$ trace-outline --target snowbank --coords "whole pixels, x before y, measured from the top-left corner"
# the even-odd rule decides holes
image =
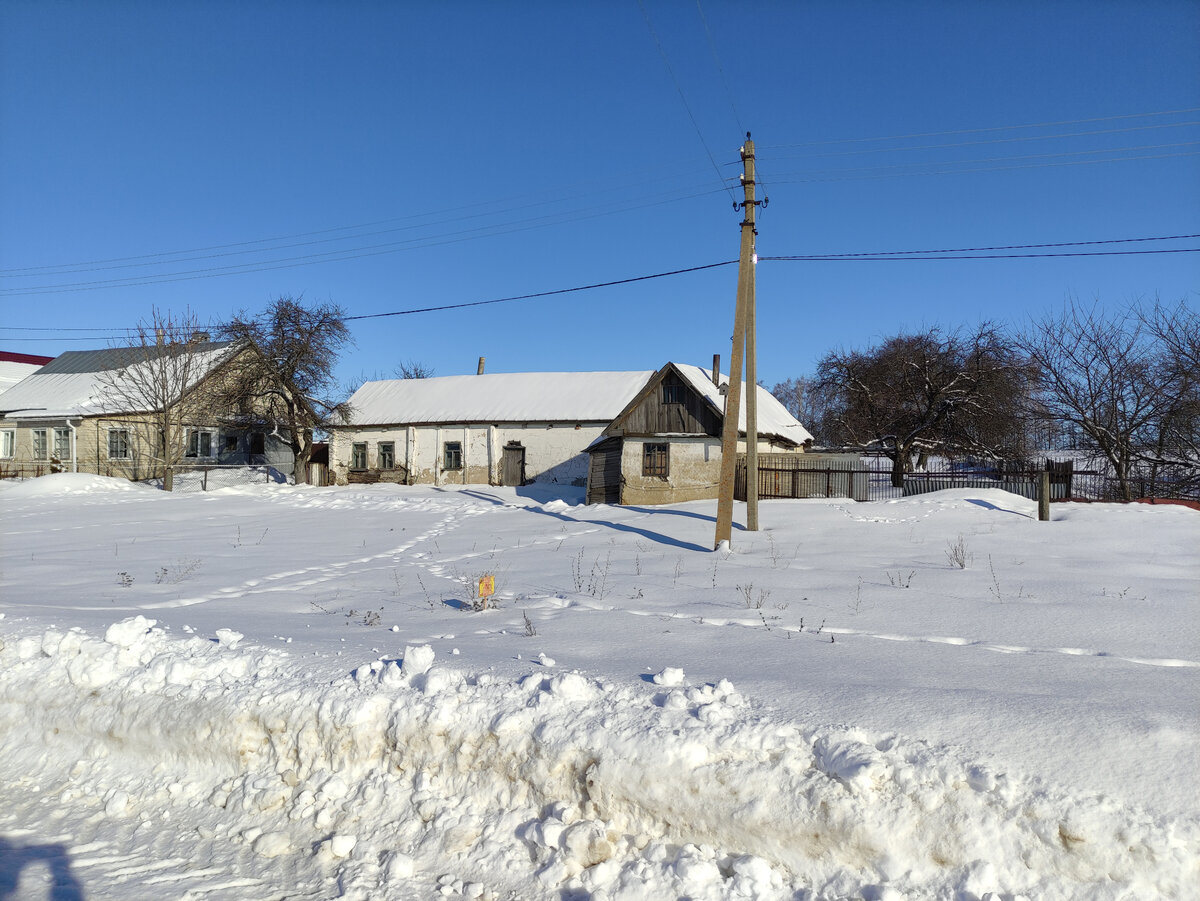
[[[820,898],[1185,898],[1200,884],[1200,823],[1173,822],[1100,798],[1074,796],[913,739],[850,728],[810,728],[777,719],[748,704],[727,680],[689,686],[682,670],[666,669],[659,685],[620,686],[576,672],[533,671],[513,678],[440,666],[430,646],[409,646],[401,660],[373,660],[331,683],[318,681],[287,653],[238,645],[230,636],[177,638],[140,615],[113,624],[100,639],[79,629],[0,633],[0,764],[16,814],[50,801],[109,842],[128,848],[153,839],[155,856],[210,860],[214,871],[242,874],[228,897],[260,896],[298,881],[322,892],[360,898],[412,897],[649,899]]]
[[[125,479],[80,473],[56,473],[37,478],[0,480],[0,489],[9,500],[67,495],[120,493],[146,490],[144,486]]]

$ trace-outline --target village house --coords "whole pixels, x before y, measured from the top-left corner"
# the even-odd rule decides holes
[[[170,437],[179,447],[169,456],[172,463],[230,465],[292,461],[290,451],[251,417],[235,416],[205,399],[205,390],[240,349],[229,342],[211,342],[204,339],[184,344],[65,352],[0,395],[0,475],[36,476],[52,472],[83,472],[138,480],[163,477],[166,459],[151,403],[145,401],[145,378],[157,354],[190,354],[187,367],[175,368],[181,379],[174,402],[187,412],[181,416],[179,434]]]
[[[588,448],[590,460],[587,487],[587,503],[658,504],[717,497],[720,476],[726,378],[697,366],[669,363],[656,372]],[[802,454],[813,438],[771,393],[757,386],[757,449],[762,454],[783,455]],[[746,453],[746,387],[743,382],[739,418],[737,453]]]
[[[662,503],[716,496],[724,399],[709,370],[669,363],[658,371],[501,373],[367,382],[350,398],[350,421],[331,430],[330,465],[338,484],[378,482],[448,485],[480,484],[518,486],[525,484],[587,486],[589,502],[628,503]],[[759,387],[760,447],[773,452],[800,453],[810,434],[767,392]]]

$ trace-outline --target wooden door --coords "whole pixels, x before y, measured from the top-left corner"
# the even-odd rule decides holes
[[[501,472],[501,486],[520,487],[525,483],[525,448],[517,443],[507,445],[503,449]]]

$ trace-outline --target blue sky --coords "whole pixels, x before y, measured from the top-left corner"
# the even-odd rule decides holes
[[[742,133],[752,130],[769,205],[759,216],[759,255],[839,254],[1123,239],[1200,234],[1200,66],[1195,65],[1200,5],[1194,2],[795,3],[763,2],[426,3],[8,2],[0,19],[0,350],[45,354],[101,346],[157,306],[217,321],[285,294],[338,302],[352,316],[473,302],[643,276],[737,258],[740,215],[731,209]],[[1200,254],[1177,253],[1009,260],[761,262],[758,270],[759,374],[768,384],[809,371],[828,350],[862,346],[903,329],[1018,321],[1058,307],[1070,295],[1120,308],[1141,297],[1197,301]],[[482,354],[490,371],[632,369],[730,356],[736,265],[615,287],[466,309],[358,321],[339,378],[389,373],[400,360],[419,360],[444,375],[471,373]],[[1069,251],[1199,248],[1192,240],[1060,248]]]

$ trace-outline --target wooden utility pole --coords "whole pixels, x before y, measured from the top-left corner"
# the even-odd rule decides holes
[[[747,132],[747,139],[741,150],[744,167],[742,178],[745,199],[741,206],[745,214],[741,226],[741,243],[729,383],[727,387],[722,438],[722,451],[716,529],[714,547],[731,540],[737,451],[744,356],[747,344],[747,322],[753,307],[754,278],[755,190],[754,145]],[[754,496],[757,501],[757,470],[748,473],[747,496],[751,496],[749,483],[754,482]],[[757,528],[757,509],[755,505],[753,528]],[[753,325],[751,321],[749,332],[753,335]],[[748,412],[753,409],[748,400]]]

